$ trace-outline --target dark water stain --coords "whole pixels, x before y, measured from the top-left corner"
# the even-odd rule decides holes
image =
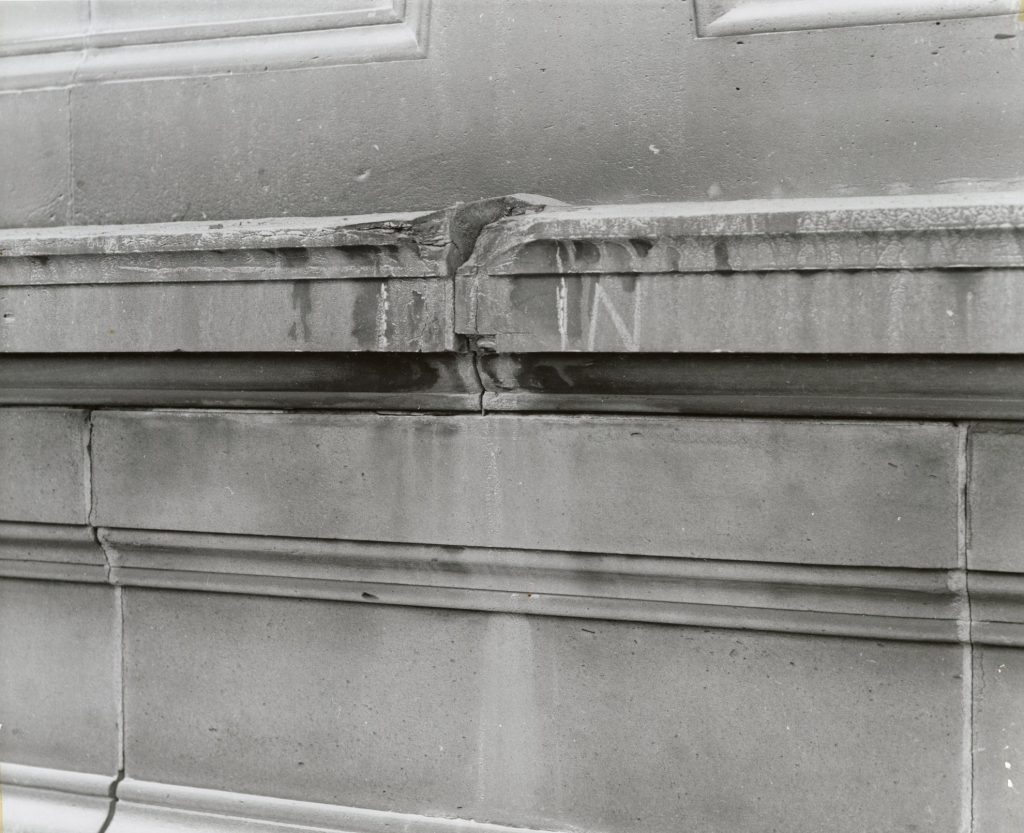
[[[288,267],[301,267],[307,265],[310,260],[310,253],[308,249],[296,247],[276,248],[275,253],[283,257]]]
[[[311,280],[301,280],[292,282],[291,298],[292,308],[298,313],[299,319],[298,323],[301,327],[303,341],[308,341],[311,337],[311,328],[309,317],[313,307],[311,288]],[[296,323],[293,323],[288,334],[292,340],[297,340],[297,330]]]
[[[654,244],[649,240],[640,238],[630,238],[630,243],[636,251],[637,255],[641,258],[646,258],[652,249]]]
[[[361,350],[375,350],[377,345],[377,321],[380,287],[381,281],[368,279],[357,279],[357,296],[354,302],[352,320],[353,324],[352,335]]]
[[[731,273],[733,270],[730,263],[727,240],[720,238],[714,243],[714,251],[716,271],[720,273]]]
[[[410,343],[415,342],[421,343],[432,322],[425,318],[426,301],[422,292],[417,290],[411,290],[408,296],[408,302],[405,306],[406,331],[405,336]]]
[[[376,276],[380,271],[380,261],[381,251],[378,247],[362,244],[360,245],[342,246],[336,247],[348,267],[365,272],[366,277]]]
[[[574,262],[578,266],[592,266],[598,263],[600,259],[600,250],[597,245],[590,241],[582,240],[575,240],[571,242]]]
[[[552,240],[535,240],[527,243],[515,252],[515,270],[527,273],[555,273],[559,271],[558,264],[561,259],[560,242]]]

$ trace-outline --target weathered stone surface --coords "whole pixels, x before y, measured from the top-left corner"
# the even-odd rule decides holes
[[[1024,352],[1024,285],[1019,271],[950,269],[935,271],[760,272],[644,275],[478,277],[470,288],[463,283],[459,296],[458,331],[486,336],[497,351],[511,353],[573,351],[606,352],[971,354]]]
[[[968,582],[972,622],[971,639],[975,644],[1024,647],[1024,573],[990,572],[971,570],[968,575]]]
[[[61,582],[5,579],[0,579],[0,720],[3,725],[0,746],[3,761],[37,767],[115,775],[119,767],[120,617],[112,587]]]
[[[951,3],[935,0],[920,2],[870,2],[850,3],[845,0],[818,0],[806,3],[745,2],[741,0],[696,0],[700,34],[710,37],[723,37],[799,30],[929,21],[942,17],[949,19],[1019,14],[1019,5],[1013,0],[957,0]]]
[[[111,814],[115,776],[19,765],[4,761],[2,766],[2,804],[4,831],[8,833],[104,833]]]
[[[696,829],[753,833],[774,829],[801,832],[905,829],[926,822],[933,831],[959,831],[963,752],[960,647],[766,635],[564,619],[428,611],[227,595],[126,589],[128,763],[133,778],[370,808],[562,830],[663,831],[688,818]]]
[[[435,279],[384,280],[316,280],[67,286],[57,287],[0,287],[0,311],[8,318],[0,324],[0,349],[9,352],[325,351],[356,350],[437,352],[451,347],[450,283]]]
[[[917,269],[947,267],[1022,266],[1020,243],[1024,235],[1024,210],[1021,192],[830,199],[785,199],[556,207],[540,216],[509,218],[486,229],[471,264],[491,275],[657,274],[717,271],[740,272],[840,269]]]
[[[0,520],[66,524],[86,524],[89,508],[89,472],[86,455],[89,430],[87,415],[81,411],[53,408],[0,408]]]
[[[333,351],[429,352],[455,349],[451,277],[471,251],[480,228],[499,218],[544,208],[513,197],[500,197],[425,213],[207,223],[178,223],[109,227],[41,228],[0,232],[0,350],[8,353],[243,352]]]
[[[69,114],[69,96],[66,90],[39,90],[28,93],[0,95],[0,146],[5,150],[0,156],[0,227],[61,225],[72,221],[70,207],[73,184],[70,179]],[[10,11],[5,9],[5,25]]]
[[[496,825],[470,819],[437,817],[278,798],[267,796],[205,789],[126,779],[119,784],[117,810],[111,822],[108,833],[134,833],[139,830],[155,833],[251,833],[322,833],[326,830],[365,833],[384,833],[395,830],[414,830],[418,833],[523,833],[523,827]]]
[[[540,615],[938,642],[957,642],[966,601],[954,571],[794,565],[443,546],[160,531],[101,529],[98,533],[110,561],[110,580],[117,585],[327,599],[361,603],[535,614]]]
[[[0,253],[15,262],[4,262],[7,283],[126,282],[173,280],[174,270],[185,266],[170,253],[205,252],[209,259],[194,263],[197,272],[207,271],[216,277],[216,267],[284,272],[295,267],[338,277],[393,275],[427,276],[436,273],[437,252],[420,251],[418,237],[410,232],[413,226],[431,216],[425,212],[392,213],[308,218],[285,217],[237,220],[89,226],[81,224],[59,229],[36,228],[0,230]],[[156,264],[128,256],[162,252],[168,256]],[[110,256],[90,259],[79,257],[58,263],[49,262],[49,257]],[[319,262],[309,262],[314,253],[320,256]],[[166,272],[159,271],[154,265],[165,265]],[[127,273],[117,278],[122,265]],[[307,254],[306,249],[325,250]]]
[[[51,0],[45,4],[18,3],[4,14],[4,51],[0,55],[0,89],[15,90],[151,78],[168,78],[295,69],[353,63],[416,59],[425,56],[426,15],[431,5],[427,0],[404,0],[398,6],[388,0],[366,0],[354,3],[306,2],[285,7],[230,2],[204,6],[175,7],[125,4],[116,0]],[[53,10],[58,13],[51,30],[49,17]]]
[[[970,460],[968,489],[970,532],[968,556],[970,566],[973,570],[1024,572],[1024,431],[1015,424],[976,426],[971,431],[969,443]]]
[[[1024,355],[915,355],[911,354],[825,355],[558,352],[522,354],[481,353],[476,363],[485,389],[483,404],[485,411],[657,413],[849,418],[1024,419]],[[31,372],[33,362],[25,361],[20,374],[10,359],[8,371],[0,360],[0,382],[6,377],[14,381]]]
[[[84,526],[71,526],[34,523],[16,523],[0,521],[0,576],[19,578],[43,578],[58,581],[107,582],[108,563],[91,527]]]
[[[89,406],[270,407],[455,411],[479,412],[482,389],[474,369],[474,357],[467,353],[384,353],[377,351],[352,352],[291,352],[286,354],[184,353],[153,355],[125,354],[0,354],[0,404],[69,404]]]
[[[839,423],[676,420],[649,418],[267,414],[182,412],[153,413],[103,412],[95,416],[94,439],[96,521],[98,525],[242,533],[806,563],[930,567],[949,567],[956,563],[956,431],[952,426],[898,423]]]
[[[1024,721],[1020,712],[1024,698],[1024,651],[1004,648],[980,647],[975,649],[974,672],[974,799],[972,816],[976,833],[1015,833],[1024,827],[1024,797],[1022,790],[1024,779]]]
[[[1017,149],[1024,122],[1018,103],[1019,53],[1013,35],[1013,18],[928,22],[709,40],[698,40],[692,3],[649,0],[599,6],[528,0],[477,0],[467,16],[464,3],[435,0],[430,13],[427,59],[279,72],[268,70],[227,76],[78,86],[72,90],[76,223],[322,214],[440,206],[459,200],[527,190],[578,203],[783,196],[901,193],[1020,187],[1021,167]],[[16,120],[16,139],[28,128]]]

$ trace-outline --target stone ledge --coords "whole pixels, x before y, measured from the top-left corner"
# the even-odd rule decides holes
[[[107,582],[107,562],[91,527],[42,524],[26,524],[0,521],[0,576],[8,578],[26,578],[95,583]]]
[[[42,768],[3,762],[0,766],[0,788],[2,792],[2,819],[5,831],[33,833],[37,831],[48,833],[100,833],[105,829],[111,809],[115,778],[111,776]]]
[[[500,275],[654,274],[658,273],[820,270],[881,270],[1024,266],[1024,194],[999,193],[771,200],[552,207],[539,215],[508,218],[485,229],[464,271]]]
[[[440,412],[479,411],[482,389],[470,353],[451,353],[309,352],[289,353],[70,354],[0,354],[0,405],[57,404],[91,407],[116,406],[370,410],[403,410]]]
[[[881,355],[610,353],[527,353],[480,355],[477,365],[484,388],[484,411],[751,415],[756,416],[956,419],[1024,419],[1024,357],[1009,355],[961,356]]]
[[[111,582],[125,586],[323,599],[350,602],[698,626],[923,641],[957,641],[964,602],[955,571],[816,567],[671,558],[416,545],[104,529],[99,534],[111,558]]]
[[[973,620],[972,636],[980,643],[1018,647],[1024,647],[1024,575],[1017,573],[972,571],[967,574]]]
[[[490,199],[429,213],[0,231],[0,347],[8,353],[309,352],[459,352],[469,342],[481,352],[1006,354],[1024,352],[1024,297],[1019,272],[1024,266],[1024,194],[1014,193],[568,207],[531,195]]]
[[[433,817],[339,806],[127,779],[119,784],[116,811],[109,829],[110,833],[161,833],[193,829],[213,833],[311,833],[315,831],[337,830],[349,833],[393,833],[397,831],[415,831],[419,833],[526,833],[526,829],[462,819]]]

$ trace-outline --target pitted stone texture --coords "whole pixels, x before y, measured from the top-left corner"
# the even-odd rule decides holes
[[[455,612],[213,594],[127,589],[126,593],[127,687],[127,757],[133,778],[330,803],[557,830],[664,831],[684,820],[695,829],[737,833],[902,830],[917,824],[942,833],[958,830],[962,756],[960,647],[775,635],[563,619]]]
[[[39,767],[113,775],[118,771],[120,672],[119,617],[112,587],[59,582],[0,579],[0,748],[3,761]]]
[[[54,408],[1,408],[0,413],[0,520],[64,524],[81,524],[87,522],[89,507],[89,475],[86,452],[89,430],[87,414],[83,411]]]
[[[444,350],[451,345],[450,287],[441,280],[302,280],[285,281],[125,284],[105,285],[0,287],[0,309],[12,316],[11,325],[0,328],[0,349],[12,353],[81,352],[184,352],[397,351],[427,352]]]
[[[71,222],[71,198],[69,128],[69,92],[65,90],[41,90],[25,93],[0,95],[0,146],[5,150],[0,155],[0,228],[62,225]],[[46,15],[51,18],[62,4],[47,4]],[[4,9],[5,24],[10,11]]]
[[[834,423],[650,418],[281,414],[179,411],[97,413],[94,430],[96,523],[103,526],[276,535],[802,563],[924,567],[953,567],[956,555],[956,431],[951,425],[898,423]]]
[[[975,648],[974,669],[974,801],[973,816],[975,833],[1017,833],[1024,828],[1024,695],[1024,650],[984,646]]]
[[[1019,425],[1006,424],[973,429],[969,439],[970,457],[969,505],[970,515],[969,564],[972,569],[989,571],[1024,572],[1024,432]]]
[[[459,315],[463,332],[486,334],[500,353],[589,352],[593,353],[804,354],[1012,354],[1024,352],[1024,292],[1019,269],[958,269],[899,271],[717,272],[712,270],[695,274],[627,274],[543,276],[484,277],[460,280]],[[938,260],[946,254],[939,245],[928,245]]]

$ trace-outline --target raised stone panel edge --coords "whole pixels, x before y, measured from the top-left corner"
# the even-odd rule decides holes
[[[171,26],[164,20],[142,20],[136,31],[85,31],[59,40],[0,43],[8,55],[0,57],[1,90],[18,90],[154,78],[192,77],[414,59],[426,57],[431,0],[387,0],[346,14],[280,15],[269,27],[265,21],[240,19],[204,29],[186,16]]]
[[[802,30],[945,20],[979,17],[1011,16],[1020,14],[1020,4],[1014,0],[695,0],[698,19],[698,34],[705,37],[723,37]]]

